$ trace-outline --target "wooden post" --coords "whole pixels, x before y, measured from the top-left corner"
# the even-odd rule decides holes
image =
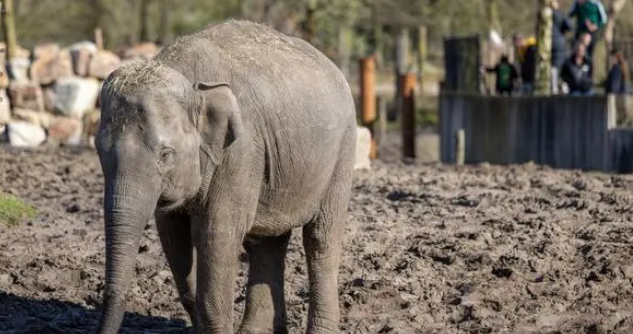
[[[386,139],[387,126],[387,104],[385,99],[377,96],[376,103],[378,111],[378,124],[379,122],[376,141],[378,148],[382,142]],[[380,153],[378,149],[378,156]]]
[[[375,139],[375,134],[374,123],[376,119],[376,108],[375,101],[376,103],[375,86],[375,60],[373,56],[371,56],[360,59],[360,92],[362,116],[362,125],[368,128],[372,135],[372,140],[370,154],[370,159],[375,159],[377,155],[377,147]]]
[[[403,141],[402,146],[403,158],[407,161],[415,159],[415,145],[416,137],[415,110],[414,90],[416,82],[416,75],[412,73],[406,73],[399,76],[401,91],[402,92],[400,100],[401,101],[402,119],[401,128]]]
[[[425,63],[427,55],[427,26],[420,26],[418,32],[417,58],[418,68],[418,81],[421,88],[421,94],[423,94],[423,75],[425,67]]]
[[[97,49],[101,51],[102,50],[104,49],[103,40],[103,35],[102,30],[100,27],[96,27],[94,31],[95,39],[95,43],[97,47]]]
[[[456,164],[459,165],[463,165],[465,161],[465,133],[463,129],[459,129],[456,133],[455,143],[456,143],[455,149],[456,157]]]
[[[340,68],[346,78],[349,78],[349,74],[350,70],[349,65],[349,59],[352,51],[353,37],[353,30],[347,25],[344,24],[339,27],[338,43],[339,65]]]
[[[395,101],[396,115],[397,118],[402,112],[401,108],[402,104],[401,97],[403,96],[402,91],[400,76],[406,72],[408,66],[407,62],[407,58],[409,53],[409,33],[407,28],[401,26],[399,35],[397,36],[395,53],[396,57],[395,69],[396,91]]]

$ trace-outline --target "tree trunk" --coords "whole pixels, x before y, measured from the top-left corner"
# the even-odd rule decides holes
[[[3,25],[4,37],[6,44],[6,57],[7,61],[9,61],[16,58],[17,52],[17,41],[15,25],[13,5],[13,0],[3,0],[2,3],[2,17]]]
[[[314,37],[316,28],[315,24],[314,15],[316,11],[317,0],[309,0],[306,8],[305,31],[305,40],[312,44],[314,41]]]
[[[159,24],[158,39],[161,44],[165,44],[167,42],[169,31],[170,31],[169,26],[169,22],[170,4],[169,0],[160,0],[160,15]]]
[[[149,5],[152,0],[141,0],[140,9],[140,27],[139,42],[145,42],[149,41]]]
[[[608,21],[606,24],[604,31],[604,36],[607,46],[610,50],[613,43],[614,37],[614,33],[616,21],[619,14],[625,5],[628,0],[613,0],[610,4],[608,8]]]
[[[617,18],[619,14],[626,4],[627,0],[613,0],[610,4],[608,10],[608,20],[604,29],[604,35],[605,45],[607,49],[607,56],[612,49],[614,41],[615,33],[615,27]],[[609,65],[609,57],[606,57],[606,67],[608,71]]]
[[[500,30],[501,26],[499,21],[498,6],[498,0],[488,0],[488,6],[487,11],[489,22],[489,26],[490,30],[495,30],[500,33]]]
[[[347,25],[344,24],[339,27],[338,44],[339,66],[345,77],[349,79],[350,75],[350,58],[352,53],[353,37],[353,30]]]
[[[535,94],[540,95],[549,95],[552,93],[551,80],[552,71],[551,62],[551,57],[553,21],[553,10],[551,6],[551,0],[539,0],[538,29],[537,37],[538,45],[537,74],[535,85]]]

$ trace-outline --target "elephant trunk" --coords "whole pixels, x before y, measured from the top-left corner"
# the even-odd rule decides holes
[[[158,185],[147,180],[147,176],[138,177],[138,173],[133,177],[128,173],[119,173],[114,177],[106,176],[104,202],[106,253],[105,287],[102,313],[99,325],[98,334],[113,334],[117,333],[122,323],[126,300],[125,296],[135,272],[134,264],[144,226],[148,223],[156,207],[159,195]]]

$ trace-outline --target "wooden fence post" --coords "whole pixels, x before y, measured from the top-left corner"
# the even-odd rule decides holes
[[[456,131],[456,136],[455,141],[456,145],[455,149],[456,155],[456,164],[459,165],[463,165],[465,161],[465,133],[463,129],[460,129]]]
[[[409,66],[408,62],[409,48],[409,30],[405,27],[401,27],[398,35],[396,41],[396,48],[395,53],[396,57],[395,62],[395,83],[396,89],[395,104],[396,118],[402,113],[401,105],[402,106],[401,96],[403,96],[402,91],[400,76],[407,72]]]
[[[387,127],[387,104],[385,99],[380,97],[376,97],[376,102],[378,113],[378,124],[379,122],[376,141],[378,147],[382,144],[386,137]]]
[[[95,44],[96,44],[98,50],[100,50],[100,51],[104,49],[103,36],[102,30],[100,27],[96,27],[94,31]]]
[[[402,147],[403,159],[406,161],[415,160],[415,144],[416,138],[415,107],[414,92],[416,81],[416,75],[412,73],[406,73],[399,76],[400,81],[401,93],[400,101],[401,101],[402,118],[401,129],[403,138]]]
[[[373,56],[371,56],[360,59],[360,93],[362,116],[362,125],[368,128],[371,132],[372,138],[370,153],[370,158],[375,159],[377,155],[377,147],[375,139],[375,132],[374,123],[376,119],[376,113],[375,74],[375,60]]]
[[[423,95],[423,88],[424,70],[426,65],[427,49],[427,26],[420,26],[418,30],[417,51],[418,79],[420,87],[421,95]]]

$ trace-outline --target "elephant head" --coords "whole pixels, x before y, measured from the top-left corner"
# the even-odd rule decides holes
[[[112,73],[105,81],[101,93],[101,120],[95,142],[105,181],[104,202],[106,248],[106,269],[103,311],[98,333],[117,333],[122,321],[128,284],[133,277],[135,258],[144,226],[149,222],[156,210],[172,210],[186,204],[200,193],[202,186],[218,165],[222,163],[226,147],[241,136],[243,129],[239,107],[236,99],[227,83],[192,82],[177,71],[154,60],[125,65]]]

